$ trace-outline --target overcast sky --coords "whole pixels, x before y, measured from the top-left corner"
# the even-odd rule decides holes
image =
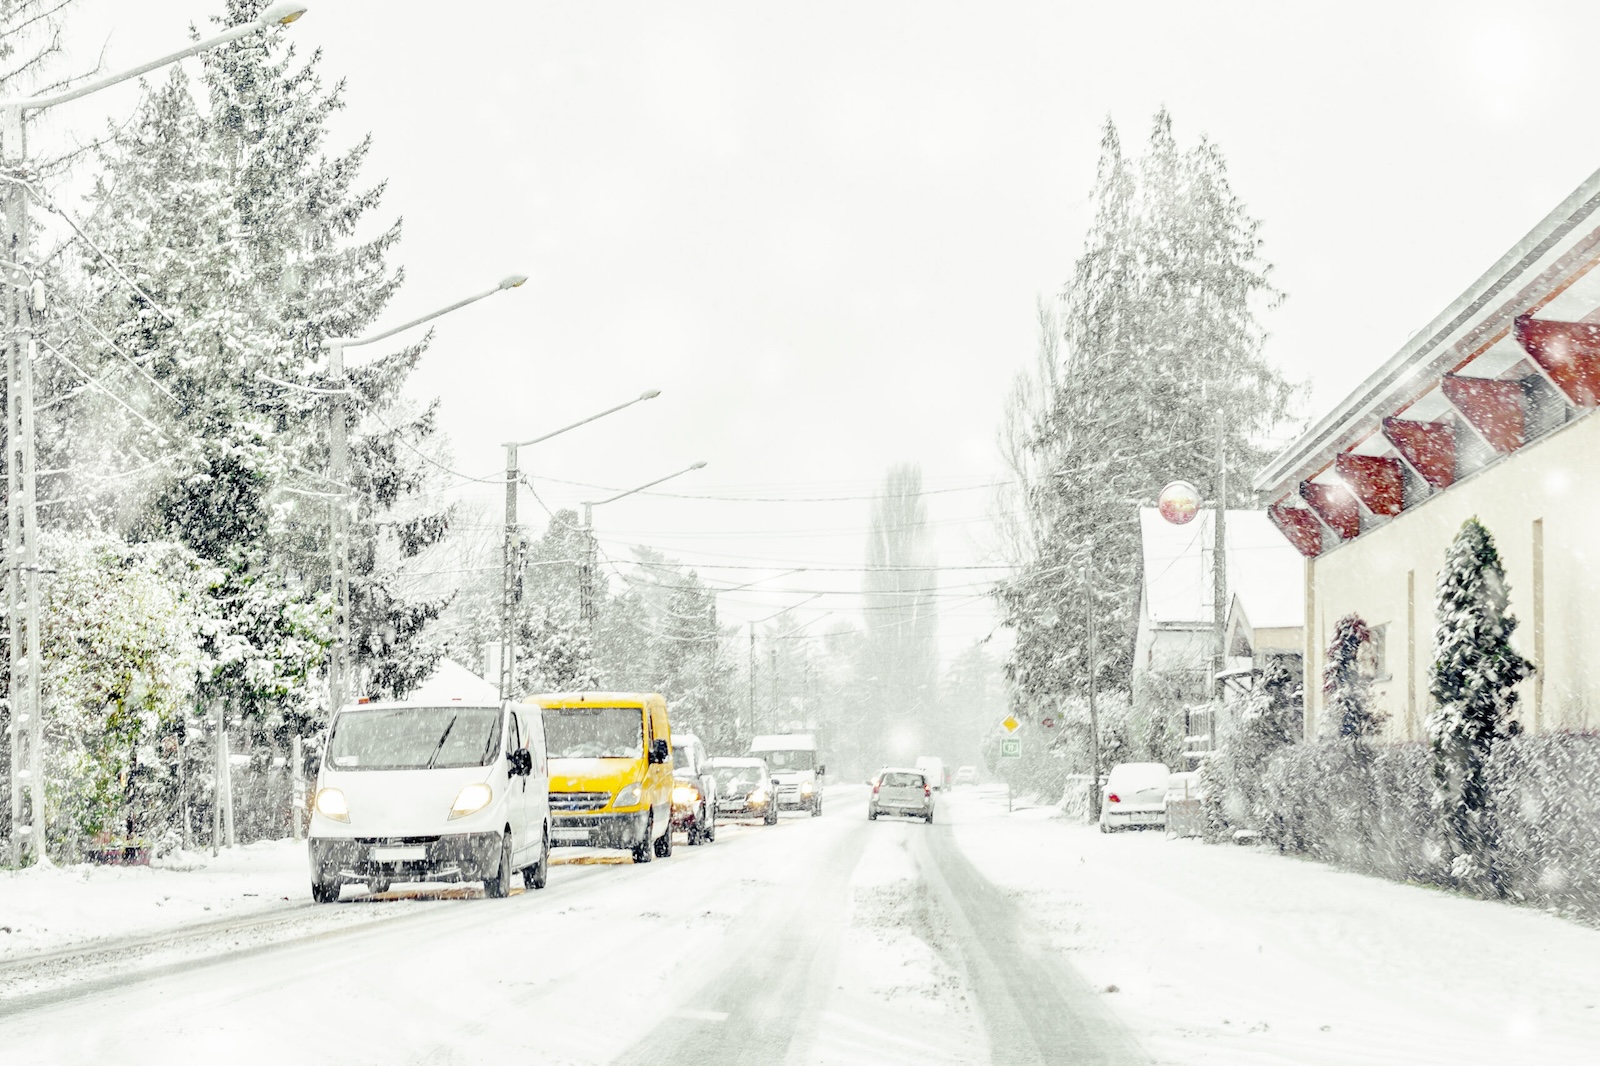
[[[1101,125],[1109,114],[1136,151],[1158,106],[1170,107],[1181,143],[1206,133],[1223,147],[1236,191],[1265,225],[1266,253],[1289,300],[1267,318],[1270,354],[1309,389],[1305,415],[1323,412],[1415,332],[1600,164],[1592,100],[1600,5],[1589,3],[785,3],[675,4],[310,0],[311,11],[288,31],[303,47],[324,49],[324,77],[349,79],[339,143],[374,134],[366,179],[389,183],[382,217],[403,216],[407,287],[392,309],[396,322],[520,270],[531,284],[443,320],[413,392],[440,398],[458,469],[486,475],[502,463],[501,441],[534,436],[655,386],[663,397],[526,453],[526,465],[549,477],[625,488],[701,458],[711,465],[675,484],[686,493],[787,498],[868,496],[889,463],[917,460],[933,489],[980,485],[998,477],[994,434],[1008,383],[1033,352],[1035,295],[1059,290],[1081,245]],[[803,599],[810,590],[855,590],[860,578],[844,570],[775,576],[736,567],[861,566],[868,502],[755,503],[636,497],[596,512],[603,549],[617,558],[643,540],[697,565],[714,585],[769,580],[721,599],[725,619],[744,622]],[[221,0],[86,0],[77,46],[104,44],[112,70],[168,49]],[[984,564],[988,489],[930,496],[942,563]],[[980,572],[951,571],[941,606],[947,652],[990,632],[988,608],[967,599]],[[52,119],[90,132],[131,110],[132,98],[107,93]],[[851,597],[830,593],[795,614],[850,619]],[[535,482],[552,507],[593,494],[553,482]]]

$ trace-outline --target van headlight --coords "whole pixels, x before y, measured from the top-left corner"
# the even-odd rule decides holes
[[[482,783],[471,783],[461,789],[449,813],[449,819],[455,819],[473,814],[487,807],[493,799],[493,792],[489,785]]]
[[[679,785],[674,787],[672,795],[672,802],[679,806],[689,806],[698,802],[699,798],[698,790],[691,786],[685,785]]]
[[[346,798],[339,788],[328,787],[318,791],[315,798],[315,808],[317,812],[332,820],[348,823],[350,819],[349,810]]]
[[[769,795],[768,791],[764,788],[758,787],[748,795],[747,800],[752,805],[760,805],[764,804],[768,801]]]
[[[812,781],[807,780],[802,782],[800,785],[799,790],[801,794],[805,795],[813,793],[814,789],[814,785]]]
[[[617,792],[612,805],[619,808],[637,805],[640,801],[642,793],[642,784],[637,781],[626,786]]]

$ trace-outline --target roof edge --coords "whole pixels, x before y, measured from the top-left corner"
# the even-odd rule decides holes
[[[1596,170],[1452,303],[1313,426],[1279,453],[1252,480],[1253,489],[1262,492],[1274,491],[1311,462],[1318,453],[1381,405],[1396,387],[1417,374],[1416,356],[1437,346],[1512,284],[1513,280],[1547,252],[1580,219],[1600,210],[1600,170]]]

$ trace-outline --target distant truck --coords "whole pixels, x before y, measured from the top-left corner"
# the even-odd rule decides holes
[[[811,733],[757,735],[751,742],[748,755],[765,760],[772,775],[778,809],[807,810],[814,817],[822,814],[822,780],[825,775],[825,766],[820,760],[816,736]]]
[[[916,758],[914,765],[926,775],[928,781],[932,788],[941,790],[945,787],[946,779],[944,765],[941,757],[924,755]]]

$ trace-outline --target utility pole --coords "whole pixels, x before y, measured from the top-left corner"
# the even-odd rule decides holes
[[[661,391],[653,389],[625,402],[530,440],[506,443],[505,520],[503,551],[503,576],[499,691],[501,699],[513,699],[515,651],[515,608],[520,599],[518,581],[522,566],[523,539],[517,524],[517,491],[521,477],[519,462],[520,448],[540,443],[643,401],[658,397]],[[586,527],[591,506],[585,504]]]
[[[1215,459],[1216,463],[1214,505],[1213,590],[1213,622],[1212,683],[1209,687],[1214,696],[1220,697],[1222,693],[1222,682],[1219,676],[1226,664],[1225,630],[1227,609],[1226,513],[1227,507],[1227,468],[1225,452],[1225,413],[1219,406],[1215,420]]]
[[[1095,559],[1093,543],[1091,540],[1085,572],[1087,648],[1088,654],[1088,705],[1090,724],[1090,771],[1089,806],[1090,820],[1097,820],[1100,813],[1100,797],[1099,774],[1100,761],[1097,704],[1097,672],[1095,580]]]
[[[45,832],[39,576],[33,377],[36,348],[33,317],[44,312],[44,284],[31,276],[24,112],[20,107],[4,108],[3,148],[5,169],[8,174],[5,258],[9,266],[6,307],[11,342],[7,348],[7,445],[8,493],[6,554],[10,683],[12,866],[20,866],[26,840],[37,861],[42,859]]]
[[[755,629],[755,622],[750,622],[749,627],[749,717],[750,729],[752,737],[757,734],[755,703],[756,679],[756,659],[755,648],[756,644]]]
[[[507,442],[506,448],[505,503],[502,589],[501,646],[498,685],[501,700],[511,700],[515,681],[515,606],[518,599],[517,590],[521,559],[521,535],[518,525],[517,503],[519,471],[519,444]]]
[[[592,651],[594,641],[594,627],[597,616],[595,598],[597,546],[593,531],[593,503],[586,500],[583,505],[582,533],[583,537],[579,567],[580,618],[585,627]]]
[[[331,587],[334,603],[334,644],[330,651],[329,666],[330,714],[349,702],[351,691],[349,680],[351,659],[350,638],[349,567],[350,550],[349,537],[351,499],[348,488],[350,481],[345,389],[344,343],[337,341],[328,343],[330,380],[335,393],[330,399],[330,432],[329,479],[335,494],[330,500],[330,536],[329,540]]]

